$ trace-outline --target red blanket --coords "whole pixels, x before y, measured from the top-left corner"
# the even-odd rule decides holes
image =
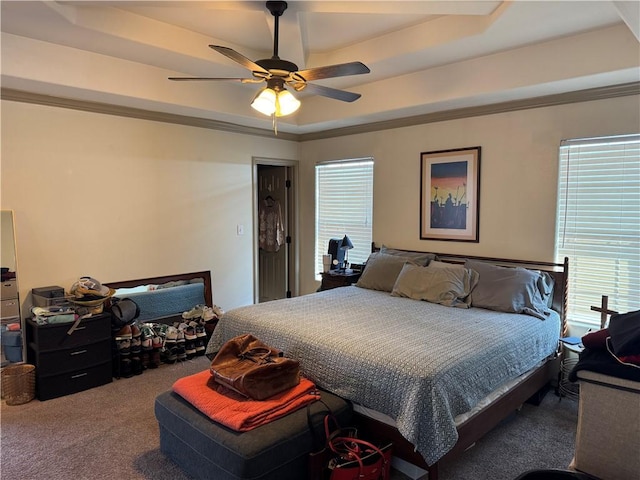
[[[213,379],[209,370],[178,379],[173,386],[173,391],[177,393],[203,413],[213,420],[237,431],[248,431],[286,415],[320,398],[313,383],[309,380],[303,377],[297,386],[265,400],[258,401],[246,398],[216,383]]]

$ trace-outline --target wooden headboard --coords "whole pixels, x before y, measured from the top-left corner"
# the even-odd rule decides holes
[[[401,250],[413,253],[432,253],[436,255],[439,261],[455,264],[464,264],[467,259],[482,261],[490,263],[495,265],[507,267],[519,267],[546,272],[554,279],[554,291],[552,303],[552,308],[559,313],[562,323],[562,337],[567,336],[568,332],[567,315],[567,301],[569,266],[567,257],[564,258],[564,263],[558,263],[534,261],[463,255],[432,252],[422,252],[414,250],[398,249],[394,248],[394,250]],[[372,252],[381,250],[372,242]]]

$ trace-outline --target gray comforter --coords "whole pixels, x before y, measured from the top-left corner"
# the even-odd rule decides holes
[[[528,315],[503,313],[476,308],[462,309],[391,296],[387,293],[350,286],[289,299],[238,308],[227,312],[220,321],[207,348],[207,353],[216,352],[225,341],[240,334],[249,333],[300,361],[303,374],[321,388],[392,417],[402,435],[416,446],[428,464],[433,464],[452,448],[458,439],[454,419],[459,414],[469,411],[481,399],[497,387],[531,369],[556,350],[560,329],[560,320],[556,313],[544,321]]]

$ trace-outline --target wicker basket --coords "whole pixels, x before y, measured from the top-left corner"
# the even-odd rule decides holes
[[[2,393],[7,405],[19,405],[30,402],[35,396],[35,366],[27,364],[21,364],[17,365],[10,365],[1,370]]]

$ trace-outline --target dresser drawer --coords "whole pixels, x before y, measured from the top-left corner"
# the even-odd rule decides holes
[[[35,344],[31,343],[29,346],[29,355],[35,357],[33,360],[37,366],[38,370],[38,374],[43,376],[81,369],[85,368],[111,360],[111,340],[104,340],[100,342],[72,348],[53,351],[38,352],[35,348]]]
[[[27,319],[28,334],[27,341],[35,345],[35,349],[41,353],[52,350],[69,349],[97,342],[111,338],[111,326],[110,315],[106,314],[100,314],[82,320],[78,326],[69,336],[68,332],[74,323],[70,323],[47,325],[39,325],[31,319]]]
[[[37,373],[36,380],[36,392],[39,400],[46,400],[78,392],[109,383],[112,381],[112,361],[87,368],[50,376],[42,376]]]

